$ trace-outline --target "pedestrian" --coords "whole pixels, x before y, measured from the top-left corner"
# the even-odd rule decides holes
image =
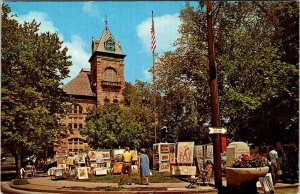
[[[138,159],[139,169],[138,167],[139,171],[141,180],[140,184],[143,184],[148,185],[149,183],[150,170],[149,165],[149,158],[146,153],[146,151],[143,147],[143,149],[141,149],[141,154]],[[144,182],[143,180],[145,180],[145,184]]]
[[[123,161],[121,173],[121,178],[119,182],[119,184],[122,184],[123,182],[124,174],[128,174],[128,180],[129,178],[128,185],[129,185],[133,184],[131,182],[132,168],[131,170],[132,158],[133,158],[130,152],[130,150],[128,146],[127,148],[126,146],[125,151],[122,155],[122,163]]]
[[[271,164],[271,173],[274,185],[276,184],[278,178],[278,174],[277,173],[279,169],[278,162],[278,154],[273,145],[272,147],[271,145],[270,149],[271,151],[269,153],[269,157]]]
[[[298,166],[298,156],[297,149],[296,145],[290,145],[288,148],[288,157],[287,155],[288,160],[288,164],[291,177],[292,181],[296,181],[294,180],[297,179],[298,175],[297,172],[299,171]]]

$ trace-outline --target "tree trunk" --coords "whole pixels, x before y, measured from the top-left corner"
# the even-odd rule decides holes
[[[16,173],[17,177],[15,178],[21,178],[21,172],[20,174],[21,164],[21,159],[20,155],[16,154],[15,154],[14,158],[15,157],[16,171]]]

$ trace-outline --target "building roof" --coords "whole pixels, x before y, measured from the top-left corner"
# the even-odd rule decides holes
[[[90,71],[86,69],[82,69],[78,75],[73,79],[65,85],[64,84],[63,89],[67,94],[72,95],[91,96],[93,97],[97,95],[96,94],[92,92],[90,84]]]
[[[115,39],[108,28],[109,27],[105,27],[103,32],[102,35],[99,40],[95,39],[93,39],[93,44],[92,42],[93,47],[92,52],[96,52],[96,51],[100,52],[104,52],[116,54],[123,55],[120,43],[115,40]],[[105,49],[105,43],[110,37],[112,38],[114,42],[115,50],[113,51],[109,51]]]

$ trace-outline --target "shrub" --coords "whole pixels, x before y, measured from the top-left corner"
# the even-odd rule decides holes
[[[15,179],[17,180],[13,180],[13,184],[16,185],[22,185],[29,184],[28,180],[26,179]]]

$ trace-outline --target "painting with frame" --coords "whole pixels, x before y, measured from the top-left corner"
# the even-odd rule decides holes
[[[88,171],[87,167],[79,167],[78,170],[78,179],[88,179]]]
[[[193,162],[194,143],[195,142],[178,142],[177,157],[177,163],[180,164],[192,164]]]

